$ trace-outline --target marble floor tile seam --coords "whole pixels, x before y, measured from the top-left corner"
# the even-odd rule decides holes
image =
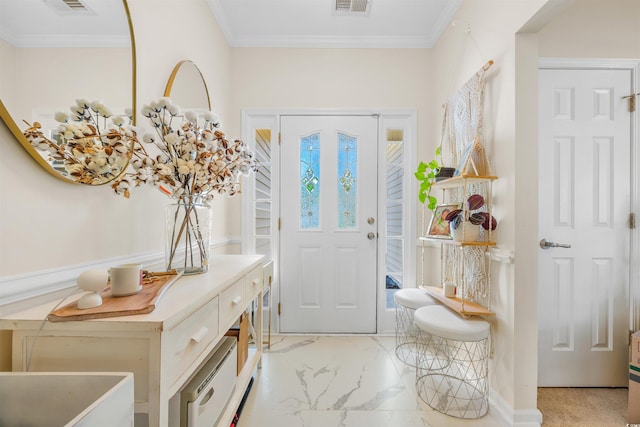
[[[265,350],[262,369],[256,371],[254,385],[248,399],[238,427],[277,426],[323,427],[328,426],[351,427],[403,426],[408,427],[470,426],[479,427],[497,426],[502,424],[491,413],[477,420],[461,420],[444,415],[430,408],[415,392],[415,368],[404,364],[395,354],[395,336],[351,335],[346,336],[297,334],[272,336],[271,351]]]

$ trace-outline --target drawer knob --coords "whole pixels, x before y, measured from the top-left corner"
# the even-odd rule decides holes
[[[241,296],[237,296],[232,300],[232,303],[233,305],[237,305],[242,301],[242,297]]]
[[[252,282],[253,286],[257,286],[259,284],[260,280],[258,279],[254,279]]]
[[[207,334],[208,332],[208,328],[206,327],[201,327],[196,333],[191,336],[191,340],[195,342],[195,343],[199,343]]]

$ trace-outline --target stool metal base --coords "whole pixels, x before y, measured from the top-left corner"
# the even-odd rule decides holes
[[[447,415],[459,418],[467,418],[469,419],[483,417],[488,411],[488,400],[483,391],[474,387],[469,383],[453,376],[438,374],[427,374],[416,379],[416,389],[420,397],[432,408]]]
[[[410,366],[415,367],[418,354],[416,347],[416,341],[418,330],[414,323],[413,317],[415,310],[396,303],[396,340],[395,353],[399,360]]]
[[[459,418],[480,418],[488,412],[488,385],[487,381],[488,365],[488,339],[471,342],[458,341],[435,336],[421,331],[418,335],[418,354],[416,370],[416,390],[421,399],[432,408],[444,414]]]

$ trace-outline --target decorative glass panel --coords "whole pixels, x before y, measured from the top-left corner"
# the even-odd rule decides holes
[[[255,175],[255,199],[270,199],[272,187],[271,170],[271,129],[255,129],[255,155],[258,162],[258,169]]]
[[[399,200],[403,199],[404,167],[404,146],[402,142],[390,142],[387,144],[386,155],[386,176],[387,198],[389,200]]]
[[[272,204],[272,180],[271,176],[272,160],[271,140],[272,136],[272,131],[268,128],[255,128],[255,146],[254,150],[258,163],[258,169],[254,175],[255,190],[254,193],[254,235],[255,253],[265,255],[265,261],[271,260],[272,230],[273,213]]]
[[[392,295],[399,289],[404,287],[403,279],[404,261],[404,225],[405,205],[403,188],[406,183],[404,147],[404,129],[387,129],[386,134],[385,166],[386,184],[386,245],[385,252],[386,284],[386,309],[392,309],[396,306]]]
[[[320,183],[320,146],[319,133],[300,139],[300,229],[317,229],[320,225],[319,207]]]
[[[356,204],[357,196],[357,139],[344,134],[338,133],[338,189],[338,229],[351,229],[357,227],[357,208]]]

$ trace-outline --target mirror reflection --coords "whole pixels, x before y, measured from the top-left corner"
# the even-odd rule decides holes
[[[192,111],[200,115],[205,112],[211,110],[210,100],[206,83],[198,67],[191,60],[186,60],[178,63],[174,68],[167,83],[164,96],[170,97],[173,103],[181,108],[182,111]]]
[[[89,176],[88,172],[79,173],[77,164],[70,168],[58,151],[33,135],[40,131],[42,137],[61,146],[66,152],[79,154],[79,142],[86,154],[91,154],[96,146],[105,144],[110,141],[104,134],[111,134],[119,125],[106,125],[104,115],[105,111],[123,127],[134,121],[135,108],[134,89],[135,76],[134,69],[135,47],[126,1],[82,0],[78,1],[54,0],[0,0],[0,62],[4,70],[0,75],[0,116],[25,149],[49,172],[62,180],[92,185],[105,184],[117,176],[125,169],[128,162],[121,157],[110,159],[93,159],[92,170],[102,172]],[[84,127],[84,131],[76,133],[75,145],[63,138],[76,117],[79,104],[94,105],[100,105],[102,128],[98,129]],[[68,123],[61,123],[62,115],[56,113],[66,113]],[[88,116],[79,121],[89,122]],[[106,149],[108,156],[112,149]]]

